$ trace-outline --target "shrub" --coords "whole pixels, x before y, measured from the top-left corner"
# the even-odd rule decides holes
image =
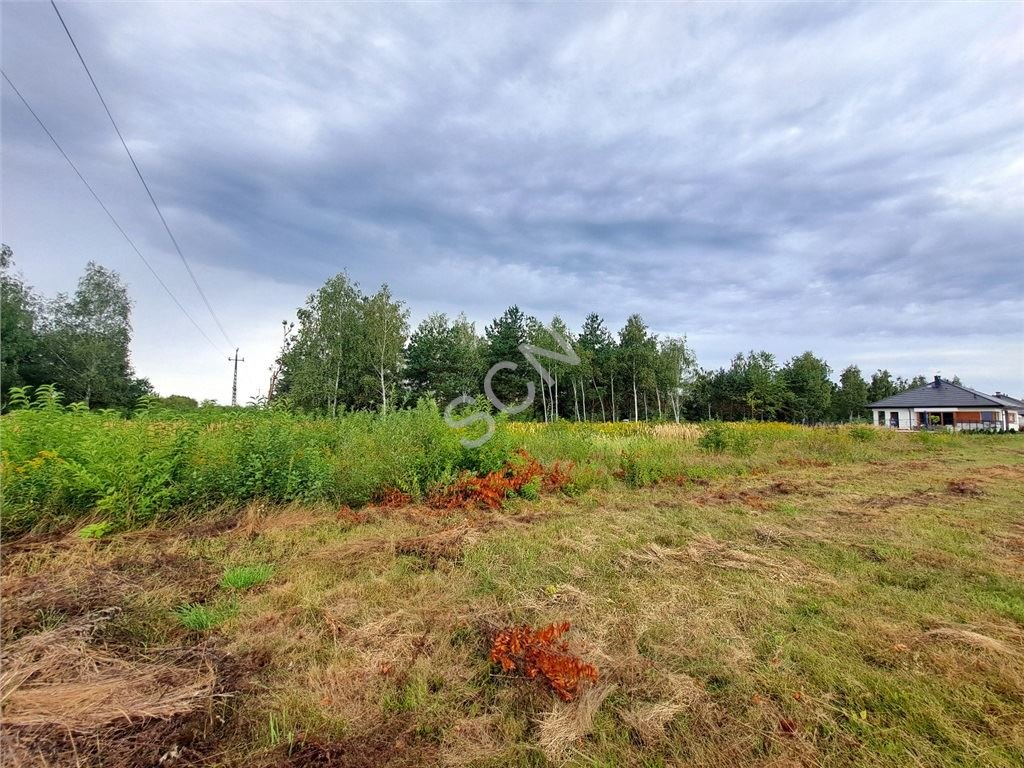
[[[873,427],[859,424],[853,426],[848,429],[848,433],[852,439],[861,442],[868,442],[873,441],[878,437],[878,433]]]
[[[729,442],[728,428],[721,422],[713,421],[706,424],[703,435],[698,440],[698,446],[705,451],[713,453],[722,453],[728,448]]]
[[[562,487],[562,491],[569,496],[579,496],[594,488],[604,489],[609,487],[612,481],[612,476],[603,466],[590,462],[574,466],[567,481]]]
[[[541,477],[534,477],[520,488],[519,493],[520,496],[526,499],[535,501],[540,499],[541,481]]]
[[[750,429],[736,428],[730,428],[727,432],[726,439],[730,452],[737,456],[746,457],[753,455],[756,449],[756,443],[754,434]]]
[[[132,417],[61,406],[58,391],[40,387],[34,400],[20,389],[11,399],[17,409],[0,419],[4,448],[0,470],[4,493],[2,521],[5,532],[16,534],[32,528],[48,529],[99,510],[116,528],[138,527],[166,515],[259,499],[275,502],[329,502],[359,506],[392,489],[417,500],[436,488],[451,484],[462,471],[490,473],[505,466],[514,453],[515,443],[502,425],[489,444],[476,451],[462,448],[459,431],[448,428],[434,403],[425,400],[412,409],[385,414],[349,413],[335,419],[314,418],[276,410],[201,409],[172,412],[156,409],[148,402]]]

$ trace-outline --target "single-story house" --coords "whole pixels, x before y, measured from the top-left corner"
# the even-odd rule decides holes
[[[867,405],[872,413],[872,424],[902,430],[929,428],[960,430],[999,430],[1018,431],[1024,423],[1024,402],[1002,394],[990,395],[956,384],[937,376],[930,383]]]
[[[997,391],[993,397],[998,401],[1007,403],[1010,409],[1017,411],[1017,424],[1019,429],[1024,429],[1024,400],[1018,399]]]

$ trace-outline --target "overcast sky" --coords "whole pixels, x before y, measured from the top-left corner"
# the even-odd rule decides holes
[[[703,367],[725,365],[737,351],[765,348],[783,361],[809,348],[838,370],[851,363],[907,375],[957,374],[975,388],[1024,393],[1024,3],[596,5],[97,3],[59,5],[194,271],[246,362],[240,366],[240,399],[264,391],[283,320],[329,277],[344,269],[369,292],[386,281],[418,320],[431,311],[466,312],[480,327],[512,302],[546,320],[556,312],[576,327],[589,311],[599,311],[614,330],[639,311],[657,333],[687,335]],[[27,280],[43,293],[71,290],[89,259],[121,271],[135,300],[135,367],[163,393],[230,399],[228,348],[187,277],[49,3],[2,4],[2,66],[168,284],[218,345],[208,345],[160,288],[5,83],[2,104],[3,235]]]

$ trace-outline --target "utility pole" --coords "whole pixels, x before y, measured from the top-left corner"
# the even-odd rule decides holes
[[[231,404],[233,407],[237,405],[237,388],[238,366],[238,362],[244,362],[244,358],[239,358],[238,355],[239,350],[237,347],[233,358],[228,358],[229,362],[234,362],[234,369]]]

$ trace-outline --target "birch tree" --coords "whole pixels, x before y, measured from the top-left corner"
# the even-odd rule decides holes
[[[53,380],[70,400],[79,400],[91,407],[127,406],[133,404],[133,373],[129,352],[132,329],[130,320],[131,304],[126,288],[116,273],[90,261],[72,297],[60,294],[50,303],[40,340],[43,355],[49,360]]]
[[[297,311],[297,328],[294,342],[283,356],[284,368],[281,377],[281,390],[290,394],[295,405],[302,409],[325,412],[334,417],[347,405],[359,403],[366,360],[362,318],[364,298],[357,287],[344,272],[329,279],[318,291],[309,296],[304,307]]]
[[[402,354],[408,334],[408,322],[409,312],[402,301],[393,298],[388,285],[384,284],[376,294],[363,301],[363,330],[375,381],[379,386],[381,411],[386,412],[389,406],[388,397],[389,390],[395,386],[401,366]]]
[[[639,420],[640,404],[640,392],[646,392],[654,383],[654,367],[657,348],[657,339],[650,333],[640,314],[632,314],[619,334],[619,361],[624,374],[628,377],[631,388],[634,420]]]

